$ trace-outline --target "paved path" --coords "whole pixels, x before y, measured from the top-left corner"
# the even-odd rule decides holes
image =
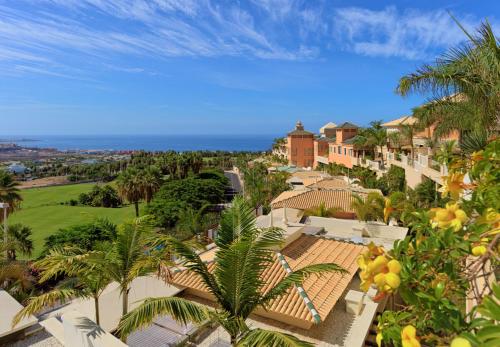
[[[241,193],[242,190],[241,183],[237,174],[233,171],[224,171],[224,175],[229,179],[232,190],[236,193]]]

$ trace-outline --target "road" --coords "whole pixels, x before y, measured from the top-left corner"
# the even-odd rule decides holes
[[[237,194],[241,193],[242,191],[241,183],[237,174],[233,171],[224,171],[224,175],[229,179],[232,190]]]

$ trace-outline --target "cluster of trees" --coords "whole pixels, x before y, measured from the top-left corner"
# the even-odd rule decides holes
[[[287,181],[290,175],[285,172],[268,173],[267,166],[259,162],[254,162],[250,165],[241,165],[238,167],[244,178],[244,192],[251,205],[256,209],[262,207],[264,213],[267,213],[270,209],[270,204],[273,199],[282,192],[290,189],[290,186]]]
[[[78,198],[78,201],[74,200],[70,200],[71,205],[79,204],[88,206],[97,207],[116,208],[122,206],[122,201],[116,189],[112,186],[108,184],[103,186],[97,184],[93,186],[91,191],[87,193],[81,193]]]
[[[32,175],[39,178],[55,176],[68,176],[68,179],[73,182],[90,180],[95,181],[108,182],[113,180],[128,165],[128,161],[122,160],[92,163],[87,164],[83,163],[71,163],[72,160],[81,160],[84,158],[79,158],[75,159],[71,158],[67,158],[63,159],[54,159],[54,161],[41,165],[37,163],[29,161],[24,163],[28,169],[29,168]]]
[[[210,210],[206,205],[212,206],[218,204],[223,203],[225,199],[225,191],[228,184],[228,180],[221,172],[213,171],[204,171],[197,175],[188,177],[183,179],[171,180],[164,183],[147,208],[147,213],[152,216],[156,226],[169,230],[173,230],[181,218],[184,217],[181,224],[186,222],[187,215],[195,216],[198,211],[202,211],[201,215],[205,215]]]

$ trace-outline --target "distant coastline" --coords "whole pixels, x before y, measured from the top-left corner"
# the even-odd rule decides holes
[[[0,138],[0,143],[13,143],[30,142],[34,142],[41,141],[37,139],[25,138]]]
[[[224,151],[265,151],[271,149],[274,138],[279,135],[212,135],[209,134],[205,135],[41,135],[36,137],[26,136],[18,136],[0,135],[0,143],[11,143],[26,146],[40,148],[50,148],[62,151],[129,151],[134,150],[157,151],[165,151],[169,150],[180,151],[189,151],[200,150],[215,151],[219,150]]]

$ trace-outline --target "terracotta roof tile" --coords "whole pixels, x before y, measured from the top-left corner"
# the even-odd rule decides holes
[[[325,320],[349,284],[358,269],[356,259],[365,246],[312,236],[303,235],[282,250],[281,254],[290,268],[296,270],[314,264],[334,262],[349,272],[343,275],[336,273],[317,275],[312,275],[303,282],[302,286],[307,296],[311,301],[314,308],[318,313],[321,321]],[[315,322],[311,309],[306,304],[303,297],[299,293],[298,288],[290,288],[287,294],[272,302],[268,309],[278,320],[281,315],[284,322],[290,322],[288,318],[304,322],[307,327]],[[266,292],[287,275],[286,271],[276,256],[272,265],[264,272],[263,277],[266,283],[262,292]],[[182,286],[204,292],[208,291],[198,276],[190,271],[185,270],[173,275],[173,283]],[[207,266],[211,272],[215,269],[215,263],[211,263]]]
[[[398,118],[382,124],[383,127],[398,127],[404,124],[412,125],[418,120],[414,117],[410,116],[405,116]]]
[[[310,208],[320,206],[323,202],[326,208],[340,208],[346,212],[354,212],[351,206],[353,199],[353,194],[357,194],[363,198],[366,197],[367,193],[363,191],[358,191],[354,192],[349,189],[338,188],[338,189],[319,190],[297,191],[298,194],[290,194],[284,195],[285,192],[281,194],[275,199],[271,203],[273,209],[287,207],[304,210]]]
[[[349,186],[348,184],[345,180],[338,178],[326,178],[319,180],[316,182],[311,183],[307,185],[305,184],[307,187],[311,188],[324,189],[345,188]]]

